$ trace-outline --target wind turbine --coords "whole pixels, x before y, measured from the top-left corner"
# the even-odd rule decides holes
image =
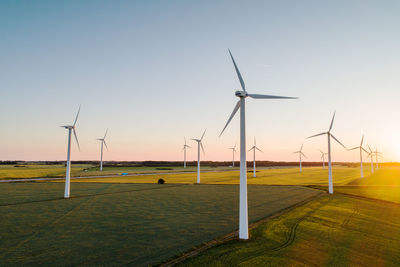
[[[365,150],[362,146],[363,144],[364,136],[363,134],[361,141],[360,146],[359,146],[349,149],[349,151],[352,150],[359,149],[360,153],[360,177],[363,178],[364,178],[363,168],[363,164],[362,151],[365,151],[367,153],[369,152]]]
[[[302,143],[300,150],[292,153],[298,153],[299,155],[299,162],[300,172],[302,172],[302,157],[303,155],[306,159],[307,158],[303,152],[302,153],[303,145]]]
[[[75,128],[78,117],[80,112],[81,107],[80,105],[74,122],[72,126],[71,125],[59,126],[68,130],[68,138],[67,157],[66,176],[64,198],[69,198],[70,196],[70,172],[71,164],[70,160],[71,150],[71,132],[73,132],[79,151],[80,151],[80,148]]]
[[[233,156],[232,161],[232,167],[236,166],[235,165],[234,156],[235,158],[236,148],[236,143],[235,146],[231,148],[227,148],[231,150],[232,150],[232,158]]]
[[[331,152],[331,137],[337,142],[341,145],[346,149],[346,148],[336,137],[335,138],[331,132],[332,129],[335,116],[335,112],[334,112],[330,126],[328,131],[326,132],[321,133],[308,137],[307,139],[327,134],[328,148],[328,158],[329,176],[329,193],[332,194],[333,194],[333,190],[332,171]]]
[[[292,97],[287,97],[267,95],[255,94],[250,94],[246,91],[244,82],[239,70],[233,57],[229,49],[229,53],[231,58],[241,85],[242,90],[235,91],[235,95],[240,98],[239,99],[235,106],[233,111],[228,120],[220,135],[220,137],[240,107],[240,192],[239,215],[239,239],[248,239],[248,213],[247,190],[247,182],[246,159],[246,138],[245,115],[245,101],[246,97],[250,97],[256,99],[295,99]]]
[[[318,150],[321,152],[321,158],[323,161],[323,168],[325,168],[325,155],[329,154],[328,153],[324,153],[322,150]]]
[[[191,146],[187,145],[186,142],[186,138],[184,138],[184,144],[183,148],[184,154],[184,168],[186,168],[186,152],[187,148],[191,148]]]
[[[197,184],[200,184],[200,146],[204,154],[204,149],[203,147],[202,140],[205,134],[206,130],[205,129],[200,139],[191,139],[197,142],[198,146],[198,154],[197,171]]]
[[[375,172],[374,171],[373,158],[373,156],[374,152],[372,150],[368,144],[368,146],[369,152],[367,156],[368,157],[372,158],[371,159],[371,173]]]
[[[101,150],[100,165],[100,171],[104,170],[103,169],[103,143],[106,148],[108,152],[108,148],[106,144],[105,140],[108,130],[109,129],[107,129],[103,138],[97,139],[95,139],[101,141]]]
[[[263,153],[264,152],[260,150],[256,145],[256,140],[254,137],[254,146],[247,152],[251,152],[249,151],[253,150],[253,177],[256,177],[256,166],[255,151],[257,150]]]
[[[376,157],[376,168],[377,170],[379,166],[378,163],[378,157],[382,156],[381,155],[380,156],[381,152],[380,153],[376,147],[376,149],[374,153]]]

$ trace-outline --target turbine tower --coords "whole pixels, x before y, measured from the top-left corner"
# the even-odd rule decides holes
[[[257,150],[263,153],[264,152],[260,150],[256,145],[256,140],[254,137],[254,146],[247,152],[251,152],[249,151],[253,150],[253,177],[256,177],[256,166],[255,151]]]
[[[184,144],[183,148],[184,154],[184,168],[186,168],[186,152],[187,148],[191,148],[192,147],[186,144],[186,139],[184,136]]]
[[[329,177],[329,193],[332,194],[333,194],[333,190],[332,171],[331,150],[331,138],[332,138],[342,146],[346,149],[346,148],[336,137],[335,138],[331,132],[332,129],[335,116],[335,112],[334,112],[330,126],[328,131],[326,132],[321,133],[308,137],[307,139],[327,134],[328,148],[328,157]]]
[[[206,130],[205,129],[200,139],[192,139],[192,140],[197,142],[198,146],[198,154],[197,171],[197,184],[200,184],[200,146],[204,154],[204,149],[203,147],[202,140],[205,134]]]
[[[359,149],[360,155],[360,177],[363,178],[364,178],[363,166],[363,162],[362,151],[365,151],[367,153],[369,152],[362,147],[364,138],[364,136],[363,134],[361,141],[360,146],[359,146],[349,149],[350,150],[348,151],[353,150]]]
[[[71,150],[71,134],[72,132],[74,136],[79,150],[80,152],[80,148],[75,128],[78,117],[80,112],[81,107],[80,105],[74,122],[72,126],[71,125],[59,126],[68,130],[68,138],[67,157],[66,176],[65,185],[64,198],[69,198],[70,196],[70,174],[71,164],[70,160]]]
[[[101,149],[100,164],[100,171],[104,170],[103,169],[103,144],[106,148],[108,152],[108,148],[106,144],[105,140],[108,130],[109,129],[107,129],[103,138],[97,139],[95,140],[101,141]]]
[[[256,99],[295,99],[292,97],[287,97],[267,95],[254,94],[250,94],[246,91],[245,84],[243,80],[239,70],[233,57],[230,51],[229,52],[231,58],[241,85],[242,90],[235,91],[235,95],[240,98],[239,99],[235,106],[233,111],[228,120],[220,135],[220,137],[240,107],[240,192],[239,215],[239,239],[248,239],[248,214],[247,191],[247,182],[246,159],[246,138],[245,115],[245,98],[250,97]]]
[[[327,153],[325,153],[321,150],[319,150],[321,153],[321,158],[323,162],[323,168],[325,168],[325,155],[327,155]]]
[[[232,167],[236,166],[235,165],[234,156],[235,158],[236,148],[236,143],[235,146],[231,148],[227,148],[231,150],[232,150]]]
[[[307,158],[305,154],[302,152],[303,146],[303,145],[302,143],[300,150],[292,153],[298,153],[299,155],[299,164],[300,172],[302,172],[302,157],[303,155],[306,159]]]

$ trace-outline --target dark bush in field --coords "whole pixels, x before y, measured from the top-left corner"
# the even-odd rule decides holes
[[[158,180],[158,184],[164,184],[165,182],[165,180],[161,178]]]

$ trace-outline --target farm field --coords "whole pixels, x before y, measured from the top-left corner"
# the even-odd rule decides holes
[[[248,178],[248,184],[261,185],[328,185],[328,170],[322,168],[314,167],[312,168],[304,168],[302,173],[296,168],[261,169],[257,171],[257,176],[255,179],[252,175],[251,169],[249,169]],[[183,174],[154,175],[129,177],[96,178],[73,180],[71,181],[80,182],[111,183],[156,183],[159,178],[163,178],[167,183],[174,184],[191,184],[196,182],[197,173],[181,173]],[[225,172],[210,172],[201,174],[201,184],[239,184],[239,171],[227,171]],[[339,167],[333,167],[333,177],[334,185],[344,185],[359,177],[359,168]],[[367,170],[366,175],[370,174]]]
[[[154,173],[177,172],[192,172],[196,171],[196,167],[188,166],[187,168],[179,167],[167,167],[169,168],[161,167],[106,167],[100,172],[97,167],[93,167],[93,165],[87,164],[73,164],[71,167],[71,176],[96,176],[117,175],[123,173],[135,174],[142,173]],[[64,164],[54,165],[25,164],[26,165],[0,165],[0,179],[36,178],[42,178],[65,177],[65,168]],[[225,167],[204,167],[203,170],[211,171],[230,170],[233,168]]]
[[[238,221],[238,185],[167,185],[145,184],[71,183],[72,199],[62,199],[64,187],[63,183],[7,183],[0,186],[0,231],[2,235],[0,242],[0,266],[43,265],[122,265],[144,266],[155,264],[219,236],[229,233],[237,229]],[[320,194],[319,190],[304,187],[290,186],[253,186],[249,185],[249,218],[252,223],[306,199]]]
[[[371,175],[364,178],[361,178],[354,180],[347,185],[349,186],[339,186],[334,189],[337,192],[348,194],[356,195],[365,197],[400,203],[400,168],[383,168],[385,169],[380,169]]]
[[[361,199],[338,194],[331,196],[325,195],[316,200],[260,225],[251,231],[251,240],[245,242],[233,240],[205,251],[193,258],[187,260],[178,266],[305,266],[398,266],[400,259],[399,251],[400,247],[400,208],[399,204],[386,203],[365,199]]]

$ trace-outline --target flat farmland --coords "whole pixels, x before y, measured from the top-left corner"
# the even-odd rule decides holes
[[[250,168],[248,175],[248,184],[261,185],[328,185],[328,170],[316,167],[314,168],[304,168],[301,174],[297,168],[291,168],[261,169],[257,171],[257,177],[254,178]],[[163,178],[167,183],[176,184],[192,184],[196,182],[197,173],[180,173],[178,174],[163,174],[136,176],[127,176],[104,178],[76,179],[71,181],[80,182],[109,183],[156,183],[159,178]],[[201,184],[239,184],[239,171],[222,171],[220,172],[207,172],[201,173]],[[360,177],[360,172],[359,168],[340,167],[333,167],[333,179],[334,185],[344,185]],[[365,175],[369,175],[368,170]]]
[[[2,234],[0,241],[0,266],[43,265],[69,266],[74,265],[124,265],[145,266],[158,263],[208,241],[236,230],[238,226],[238,185],[179,185],[88,183],[71,183],[72,199],[62,199],[64,187],[63,183],[7,183],[0,186],[0,230]],[[297,186],[253,186],[249,185],[249,218],[252,223],[311,197],[318,195],[321,191]]]

